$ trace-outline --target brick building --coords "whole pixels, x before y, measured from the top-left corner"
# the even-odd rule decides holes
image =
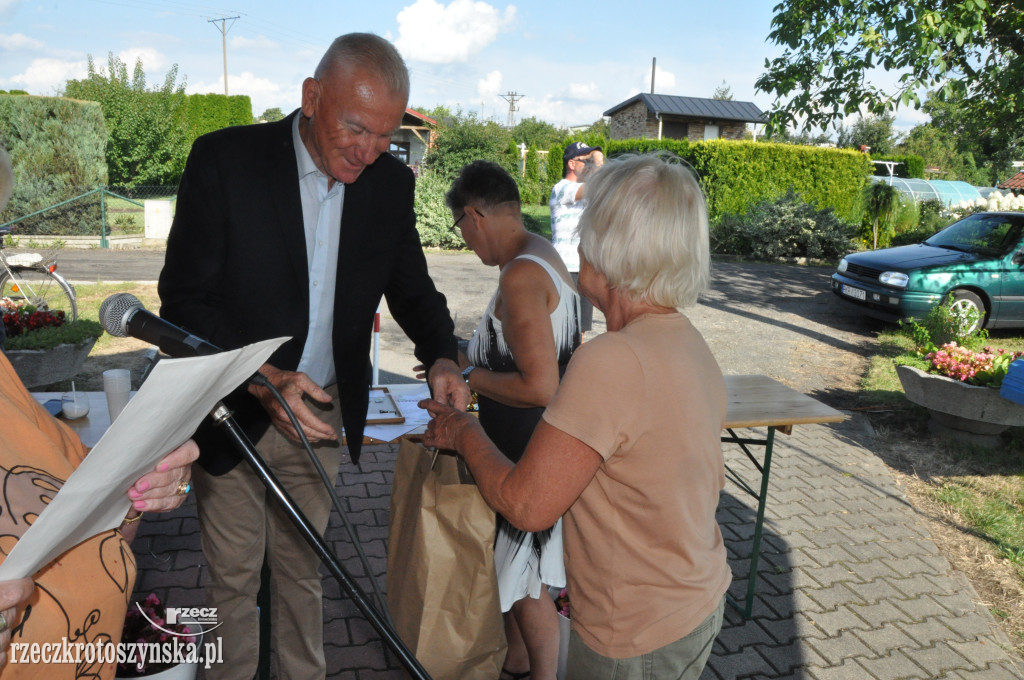
[[[653,139],[686,139],[690,141],[699,141],[709,139],[723,139],[740,140],[744,138],[747,123],[764,124],[768,121],[757,106],[750,102],[744,102],[652,94],[639,94],[605,111],[603,115],[610,118],[610,139],[648,138]]]

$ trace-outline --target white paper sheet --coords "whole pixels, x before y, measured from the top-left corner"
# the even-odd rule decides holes
[[[139,477],[150,471],[163,456],[190,438],[203,419],[218,402],[254,373],[287,338],[279,338],[256,343],[240,349],[202,357],[160,360],[144,383],[119,416],[0,565],[0,581],[30,576],[68,549],[97,534],[119,526],[132,504],[126,493]]]
[[[385,386],[396,402],[400,411],[405,418],[405,422],[400,424],[374,425],[367,425],[364,431],[364,436],[383,442],[393,442],[404,435],[418,430],[423,431],[430,420],[429,413],[416,405],[419,401],[430,397],[429,388],[426,382],[415,384],[394,384]]]

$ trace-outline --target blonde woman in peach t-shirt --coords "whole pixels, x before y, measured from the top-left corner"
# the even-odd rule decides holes
[[[724,543],[714,515],[725,476],[719,437],[727,410],[723,375],[702,337],[679,310],[694,303],[710,278],[708,227],[704,199],[692,171],[677,161],[647,154],[609,161],[588,183],[589,203],[580,223],[580,291],[604,313],[608,331],[579,348],[519,463],[514,465],[495,448],[472,417],[430,400],[421,403],[434,416],[424,442],[429,445],[456,450],[465,458],[484,497],[492,507],[524,530],[547,527],[564,513],[565,562],[572,617],[567,673],[568,679],[699,678],[722,624],[725,593],[731,580]]]

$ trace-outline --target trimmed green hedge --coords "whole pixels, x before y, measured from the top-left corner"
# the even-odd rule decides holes
[[[646,139],[608,140],[597,137],[571,139],[550,149],[548,167],[548,191],[562,176],[561,156],[568,143],[581,140],[592,146],[601,146],[607,156],[664,150],[671,152],[690,163],[698,175],[707,198],[710,218],[715,225],[726,215],[746,213],[754,203],[779,198],[794,189],[804,200],[822,209],[831,208],[842,220],[859,224],[863,208],[861,192],[874,168],[865,154],[855,151],[763,142],[716,140],[693,142],[669,139]]]
[[[887,155],[871,156],[871,160],[886,161],[892,161],[902,164],[894,166],[893,176],[904,178],[913,178],[924,179],[925,160],[920,156],[909,154],[906,155]],[[873,165],[873,175],[888,176],[888,169],[883,166]]]
[[[103,115],[99,103],[51,97],[24,95],[0,95],[0,144],[7,148],[12,160],[15,178],[14,194],[6,209],[0,213],[0,224],[74,197],[86,190],[105,184],[107,179],[105,152],[107,133]],[[97,200],[85,204],[77,202],[62,209],[59,215],[49,214],[18,223],[18,229],[24,233],[45,234],[68,234],[87,233],[101,223],[99,205]]]
[[[189,144],[203,134],[231,126],[252,124],[254,120],[250,98],[244,95],[195,94],[187,96],[184,115],[186,124],[189,130]]]

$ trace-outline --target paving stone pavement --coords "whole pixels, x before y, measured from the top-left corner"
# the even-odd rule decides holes
[[[702,680],[789,678],[841,679],[1024,678],[1024,662],[1007,651],[1011,646],[964,577],[951,569],[885,465],[871,451],[870,424],[860,415],[839,424],[795,427],[791,435],[776,435],[757,594],[751,619],[745,620],[730,607]],[[717,263],[715,289],[690,314],[727,374],[764,373],[825,401],[830,399],[836,353],[858,352],[872,334],[859,320],[837,311],[827,286],[829,269]],[[174,606],[201,606],[204,569],[194,504],[191,500],[177,512],[145,518],[134,546],[139,565],[136,597],[155,591]],[[359,470],[345,463],[338,478],[337,491],[376,575],[383,581],[387,546],[387,521],[396,445],[366,446]],[[330,577],[325,580],[324,618],[328,677],[349,680],[397,679],[404,677],[392,655],[385,652],[380,639]],[[430,256],[431,272],[459,315],[459,331],[470,333],[493,288],[494,270],[482,267],[470,256]],[[736,598],[744,593],[755,511],[755,502],[730,481],[722,495],[718,517],[728,547]],[[387,382],[402,379],[411,369],[410,351],[399,344],[401,333],[394,328],[383,336],[382,364],[389,369]],[[351,544],[336,516],[326,538],[366,592],[371,589]],[[724,450],[731,468],[753,472],[741,452],[731,445]]]
[[[702,680],[752,678],[865,679],[1024,678],[1024,665],[1008,652],[1009,643],[963,577],[952,571],[883,463],[861,444],[864,423],[855,417],[846,423],[795,427],[792,434],[776,436],[757,593],[751,619],[745,620],[730,607]],[[137,597],[152,591],[182,607],[202,604],[203,563],[193,501],[176,512],[146,519],[134,546],[138,559]],[[385,653],[379,637],[329,576],[324,582],[325,647],[329,677],[348,680],[395,679],[405,677],[391,653]],[[365,447],[360,469],[344,464],[336,487],[373,570],[383,585],[391,479],[397,446],[381,445]],[[755,509],[755,502],[730,481],[723,492],[718,515],[736,579],[731,593],[738,598],[744,593]],[[327,539],[344,565],[368,593],[370,584],[338,517],[333,517]],[[735,469],[756,475],[738,448],[726,447],[727,462]]]

